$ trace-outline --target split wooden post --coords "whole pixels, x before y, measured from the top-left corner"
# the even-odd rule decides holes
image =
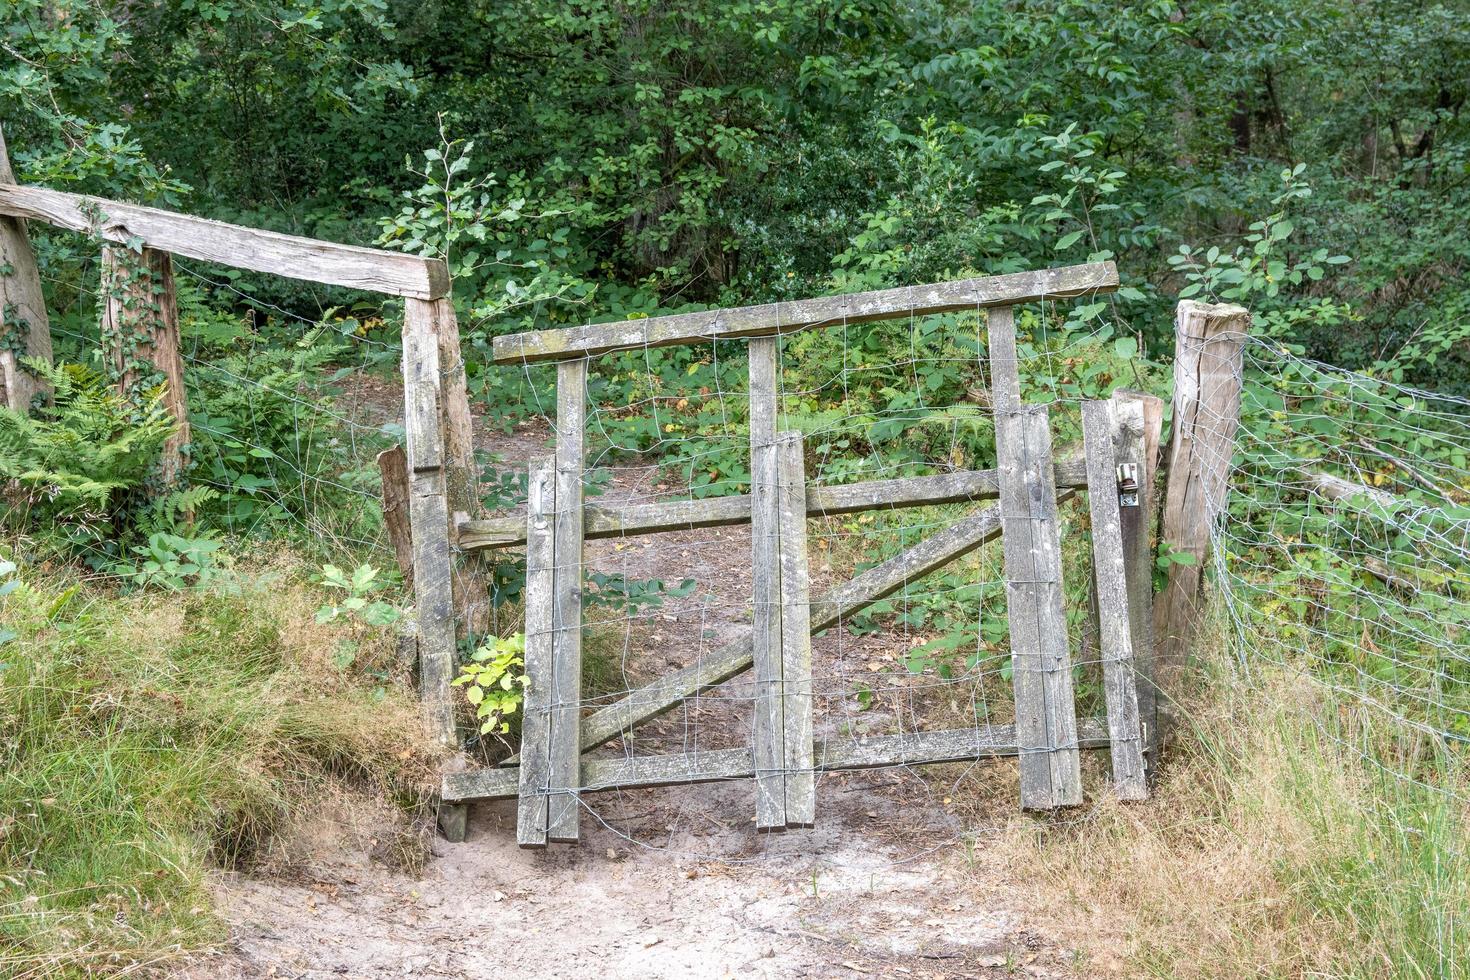
[[[776,444],[777,459],[782,683],[783,693],[785,812],[787,828],[810,827],[815,824],[815,777],[813,771],[813,702],[810,585],[807,544],[804,444],[799,430],[779,434]]]
[[[449,683],[452,677],[456,640],[452,583],[452,558],[445,484],[443,435],[440,416],[442,393],[437,341],[427,312],[407,304],[403,334],[403,373],[405,381],[405,433],[409,473],[415,598],[420,650],[420,694],[428,736],[449,748],[459,747]]]
[[[457,324],[449,299],[404,299],[403,352],[406,446],[410,485],[410,517],[419,648],[420,694],[429,735],[450,749],[460,749],[451,689],[458,638],[489,613],[483,580],[455,568],[453,542],[455,518],[478,515],[474,476],[472,437]],[[454,840],[465,823],[465,814],[441,806],[440,823],[447,839]]]
[[[403,580],[405,590],[411,592],[413,588],[413,551],[410,507],[411,493],[406,454],[401,446],[395,445],[377,455],[381,481],[381,504],[385,527]]]
[[[751,453],[751,497],[753,600],[752,651],[755,679],[753,734],[757,830],[766,832],[786,828],[784,733],[781,630],[781,581],[779,559],[778,463],[776,437],[778,402],[778,338],[761,336],[749,342],[749,426]]]
[[[46,383],[29,372],[19,361],[19,357],[31,357],[52,363],[52,342],[37,263],[23,218],[0,217],[0,403],[18,412],[28,412],[35,395],[50,393]],[[14,185],[15,179],[9,160],[3,132],[0,128],[0,185]]]
[[[1172,430],[1160,546],[1193,559],[1189,564],[1170,563],[1166,585],[1155,606],[1156,678],[1159,689],[1166,694],[1185,661],[1201,609],[1200,592],[1204,562],[1208,559],[1212,527],[1225,510],[1226,494],[1240,412],[1244,344],[1250,325],[1250,313],[1240,305],[1210,304],[1184,300],[1177,307]]]
[[[184,447],[189,444],[190,434],[179,332],[177,302],[170,254],[147,247],[138,252],[122,246],[104,246],[102,253],[102,306],[101,338],[118,379],[119,393],[136,396],[139,384],[153,385],[156,375],[165,385],[164,402],[178,426],[164,445],[160,461],[161,476],[165,485],[177,482],[184,470]]]
[[[558,401],[553,522],[554,553],[552,589],[552,652],[550,736],[550,796],[547,823],[547,839],[558,842],[577,842],[579,835],[580,804],[576,791],[580,785],[581,719],[584,435],[586,410],[587,360],[577,359],[558,363]]]
[[[526,563],[524,649],[526,685],[523,704],[517,825],[517,840],[520,847],[544,847],[548,840],[548,824],[551,783],[552,720],[555,691],[554,673],[555,607],[554,587],[555,563],[556,461],[548,459],[531,463],[528,479],[527,554]]]
[[[1142,418],[1142,430],[1136,433],[1131,426],[1114,426],[1114,449],[1116,461],[1120,466],[1134,465],[1138,473],[1137,507],[1121,507],[1120,519],[1136,687],[1146,764],[1151,777],[1156,772],[1158,760],[1157,690],[1155,679],[1154,606],[1153,574],[1154,564],[1150,535],[1157,496],[1155,488],[1164,403],[1157,396],[1119,389],[1112,394],[1116,419]]]
[[[1141,405],[1089,400],[1082,403],[1083,434],[1089,469],[1089,506],[1103,679],[1115,791],[1122,800],[1140,800],[1148,795],[1134,666],[1134,655],[1120,517],[1120,510],[1139,508],[1138,473],[1121,471],[1115,459],[1114,440],[1119,428],[1142,435],[1143,421]]]
[[[1079,757],[1068,638],[1063,604],[1060,535],[1047,407],[1021,405],[1013,313],[1009,307],[989,311],[988,338],[1000,489],[1000,505],[1020,766],[1022,808],[1043,809],[1082,803]]]

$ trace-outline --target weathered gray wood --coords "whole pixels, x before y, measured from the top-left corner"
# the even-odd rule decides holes
[[[1351,501],[1356,498],[1360,498],[1362,502],[1391,510],[1398,506],[1399,501],[1392,493],[1358,482],[1348,480],[1327,473],[1304,468],[1298,470],[1307,488],[1333,501]]]
[[[438,829],[446,841],[453,843],[461,843],[466,839],[469,812],[466,804],[441,801],[436,813]]]
[[[1121,800],[1146,799],[1148,792],[1133,661],[1132,632],[1129,611],[1121,525],[1118,474],[1113,446],[1117,428],[1128,427],[1142,435],[1142,407],[1136,404],[1115,406],[1119,411],[1137,417],[1115,417],[1114,402],[1085,400],[1082,404],[1083,435],[1089,470],[1089,506],[1105,702],[1110,736],[1114,789]]]
[[[814,769],[818,772],[945,763],[1017,755],[1014,726],[1006,725],[815,741]],[[584,793],[616,789],[628,789],[751,778],[756,773],[750,748],[702,750],[679,754],[583,760]],[[517,770],[513,767],[445,774],[441,791],[444,800],[501,799],[517,795]],[[1108,745],[1108,731],[1102,719],[1084,719],[1080,724],[1079,746],[1094,750]]]
[[[999,490],[995,470],[981,470],[826,487],[814,486],[807,488],[807,515],[813,518],[885,508],[894,509],[993,499]],[[640,504],[587,505],[584,509],[587,540],[623,537],[667,531],[738,525],[750,522],[750,496],[737,496]],[[458,544],[464,551],[524,545],[525,517],[520,515],[462,522],[459,527]],[[1056,462],[1054,479],[1058,488],[1079,489],[1086,486],[1085,460],[1079,455]]]
[[[455,636],[448,515],[442,467],[442,434],[438,416],[439,362],[433,335],[417,330],[404,332],[403,373],[405,384],[405,429],[410,479],[410,519],[412,523],[415,609],[419,634],[420,694],[428,736],[448,747],[459,748],[450,689],[455,649]]]
[[[452,529],[465,520],[484,516],[478,493],[478,473],[474,453],[472,423],[457,319],[450,299],[426,300],[410,298],[404,301],[404,333],[420,332],[432,335],[438,352],[439,376],[436,397],[442,442],[447,507],[450,515],[452,541],[458,534]],[[479,560],[454,563],[452,579],[458,638],[483,634],[489,629],[490,605],[485,571]]]
[[[556,464],[554,459],[532,462],[528,482],[527,572],[525,586],[524,661],[526,684],[523,702],[517,820],[517,840],[520,847],[542,847],[547,843],[551,785],[552,717],[555,692],[554,638],[555,634],[554,609],[555,548],[553,519],[556,503]]]
[[[14,348],[18,347],[22,355],[52,363],[52,341],[38,266],[24,220],[6,216],[0,218],[0,404],[19,412],[27,412],[36,394],[48,394],[48,386],[22,365]],[[0,184],[11,185],[15,183],[2,130],[0,128]]]
[[[864,572],[833,591],[811,608],[811,630],[814,634],[834,625],[968,553],[1000,535],[999,509],[993,505],[959,521],[900,554]],[[601,745],[664,713],[688,698],[734,677],[752,666],[751,640],[748,631],[692,665],[664,675],[589,716],[583,723],[582,742],[584,751]],[[1059,501],[1069,498],[1074,491],[1066,490],[1058,496]]]
[[[302,280],[421,299],[434,299],[448,294],[449,278],[444,262],[401,253],[331,243],[245,227],[127,203],[30,186],[0,185],[0,215],[45,222],[65,229],[97,235],[105,241],[122,244],[135,239],[154,249],[208,262]]]
[[[1250,313],[1241,306],[1208,304],[1184,300],[1177,307],[1172,431],[1160,545],[1193,557],[1193,564],[1170,564],[1167,582],[1155,605],[1156,683],[1165,695],[1185,662],[1202,607],[1200,590],[1213,524],[1223,512],[1240,411],[1244,344],[1250,324]],[[1168,713],[1161,710],[1160,723],[1167,727]]]
[[[1081,788],[1068,639],[1063,603],[1059,531],[1047,408],[1021,405],[1012,310],[1005,308],[991,311],[987,322],[1003,528],[1003,544],[1018,740],[1022,807],[1041,809],[1081,804]]]
[[[621,349],[652,347],[789,332],[838,324],[853,324],[904,316],[918,316],[1109,292],[1118,288],[1118,274],[1112,262],[1098,263],[851,294],[729,309],[724,309],[505,336],[494,339],[493,352],[496,363],[516,363],[589,356]]]
[[[1139,712],[1146,762],[1151,778],[1155,773],[1158,760],[1157,692],[1154,676],[1153,601],[1153,557],[1150,535],[1156,497],[1155,488],[1163,410],[1162,400],[1155,396],[1121,389],[1113,393],[1116,417],[1129,423],[1115,427],[1114,447],[1117,464],[1135,464],[1139,474],[1138,506],[1120,508],[1120,527],[1123,541],[1124,563]],[[1134,431],[1132,421],[1142,419],[1142,430]]]
[[[807,541],[804,448],[800,431],[780,433],[776,445],[778,488],[777,504],[779,533],[781,649],[784,729],[785,813],[786,827],[811,827],[815,821],[815,780],[813,772],[813,697],[810,588]]]
[[[377,455],[381,481],[381,504],[385,528],[406,590],[411,592],[413,588],[413,563],[412,530],[410,519],[410,487],[406,453],[402,447],[396,445]]]
[[[778,499],[776,428],[779,365],[778,338],[760,336],[749,341],[749,427],[751,451],[751,494],[753,602],[752,651],[755,679],[752,740],[755,768],[756,826],[761,831],[783,830],[787,824],[785,803],[784,696],[782,669]]]
[[[119,393],[133,396],[141,381],[152,385],[155,372],[165,384],[164,405],[176,421],[176,428],[165,443],[160,456],[160,478],[165,485],[176,484],[184,469],[183,448],[191,441],[179,333],[178,310],[170,255],[145,247],[140,254],[126,248],[104,247],[102,254],[102,311],[100,330],[102,343],[117,375]]]
[[[550,746],[550,784],[553,792],[549,802],[548,839],[559,842],[575,842],[579,836],[580,805],[576,790],[580,783],[581,746],[583,527],[583,482],[587,360],[562,361],[558,366],[558,404],[555,479],[553,609],[553,681]]]

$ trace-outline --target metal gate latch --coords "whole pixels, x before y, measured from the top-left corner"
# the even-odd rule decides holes
[[[1117,465],[1117,477],[1119,493],[1120,506],[1135,507],[1139,505],[1139,492],[1138,471],[1137,464],[1126,463]]]

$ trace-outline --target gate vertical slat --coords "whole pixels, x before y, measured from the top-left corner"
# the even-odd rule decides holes
[[[548,837],[548,795],[550,784],[550,737],[553,688],[553,618],[554,536],[552,517],[555,510],[555,461],[548,459],[532,462],[528,478],[526,580],[523,594],[525,598],[524,653],[526,685],[523,703],[517,824],[517,842],[522,847],[545,847]]]
[[[587,361],[579,358],[558,364],[558,405],[555,474],[554,540],[552,684],[550,726],[550,796],[547,835],[554,842],[578,841],[580,806],[575,790],[580,786],[581,722],[583,527],[583,494]]]
[[[1021,405],[1013,313],[1009,307],[989,311],[988,336],[1000,490],[1000,505],[1020,766],[1022,808],[1041,809],[1081,803],[1080,767],[1067,633],[1062,598],[1061,557],[1048,412],[1045,406],[1025,407]]]
[[[781,610],[781,643],[784,731],[785,803],[786,827],[811,827],[815,821],[815,797],[810,586],[807,545],[806,500],[803,439],[800,432],[784,432],[777,439],[779,555]]]
[[[1139,800],[1148,797],[1142,746],[1121,527],[1121,505],[1113,439],[1117,430],[1132,431],[1142,438],[1143,420],[1141,406],[1089,400],[1082,403],[1083,434],[1088,470],[1088,490],[1094,577],[1096,587],[1103,680],[1115,790],[1120,799]],[[1136,488],[1129,506],[1138,507]]]
[[[752,650],[755,679],[753,738],[757,829],[768,831],[786,827],[784,736],[780,590],[777,449],[776,442],[778,338],[761,336],[749,342],[749,426],[751,450],[753,606]]]
[[[1139,476],[1138,507],[1123,508],[1120,521],[1123,540],[1124,558],[1137,693],[1146,764],[1151,776],[1157,767],[1158,693],[1154,673],[1153,571],[1154,564],[1150,538],[1150,521],[1154,513],[1157,460],[1162,427],[1163,401],[1156,396],[1134,391],[1119,390],[1113,393],[1113,402],[1121,406],[1136,405],[1144,423],[1140,434],[1115,429],[1114,445],[1116,460],[1119,464],[1131,463],[1137,466]]]

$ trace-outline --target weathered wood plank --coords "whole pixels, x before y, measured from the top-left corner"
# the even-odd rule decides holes
[[[38,266],[24,220],[6,216],[0,218],[0,338],[20,337],[18,345],[21,355],[52,363],[52,341]],[[36,394],[48,394],[48,386],[21,364],[11,341],[0,342],[0,404],[22,413],[27,412]],[[3,129],[0,129],[0,184],[13,185],[15,181],[8,155]]]
[[[1155,488],[1164,403],[1158,397],[1137,392],[1120,390],[1113,393],[1117,416],[1128,424],[1115,427],[1114,446],[1116,461],[1119,465],[1131,464],[1137,468],[1139,485],[1136,506],[1120,508],[1120,526],[1123,542],[1124,564],[1140,723],[1146,762],[1151,777],[1157,765],[1157,691],[1154,680],[1153,593],[1153,558],[1150,535],[1156,497]],[[1142,430],[1133,430],[1133,421],[1142,420]]]
[[[807,488],[807,515],[812,518],[887,508],[895,509],[994,499],[999,489],[995,470],[981,470],[828,487],[814,486]],[[587,505],[584,509],[587,540],[633,536],[667,531],[738,525],[750,522],[750,496],[738,496],[641,504]],[[462,522],[459,528],[458,545],[464,551],[524,545],[525,517],[520,515]],[[1079,489],[1086,486],[1085,460],[1079,455],[1056,462],[1054,479],[1058,488]]]
[[[450,690],[456,642],[452,587],[452,558],[449,534],[449,521],[442,463],[442,434],[438,411],[439,365],[436,341],[431,333],[418,330],[404,332],[403,373],[405,384],[405,435],[410,477],[410,518],[413,529],[413,553],[415,609],[419,635],[420,693],[428,735],[445,746],[459,748]]]
[[[160,475],[164,485],[176,484],[184,469],[183,448],[191,441],[179,333],[177,301],[170,254],[145,247],[140,254],[124,247],[109,246],[102,249],[102,313],[99,327],[102,343],[118,377],[119,393],[132,395],[140,382],[156,373],[165,383],[164,405],[176,421],[176,428],[164,445],[160,457]]]
[[[998,461],[1007,601],[1020,758],[1022,807],[1049,808],[1081,803],[1081,789],[1067,632],[1063,606],[1059,532],[1050,445],[1049,414],[1045,406],[1021,405],[1012,310],[1004,308],[989,313],[988,336]]]
[[[587,361],[579,358],[558,364],[558,403],[555,481],[553,607],[553,684],[551,718],[550,785],[553,791],[549,803],[548,840],[574,843],[579,837],[580,806],[576,790],[580,783],[581,746],[583,526],[583,486]]]
[[[116,201],[30,186],[0,184],[0,215],[45,222],[69,230],[97,235],[105,241],[121,244],[137,239],[157,250],[232,267],[320,283],[427,300],[445,296],[450,288],[447,269],[443,262],[402,253],[338,244],[277,233]]]
[[[965,729],[868,736],[814,742],[814,771],[819,772],[943,763],[1017,755],[1014,726],[1006,725]],[[681,754],[583,760],[583,793],[620,789],[628,789],[751,778],[756,773],[750,748],[701,750]],[[445,774],[441,793],[445,800],[502,799],[517,795],[517,768],[511,767]],[[1108,731],[1102,719],[1084,719],[1080,724],[1079,746],[1089,749],[1104,748],[1108,743]]]
[[[553,519],[556,503],[556,466],[554,458],[533,462],[528,479],[528,538],[525,598],[524,654],[526,685],[523,701],[517,821],[517,840],[520,847],[542,847],[547,843],[551,785],[552,715],[556,691],[554,653],[555,622],[554,617],[555,541]]]
[[[752,741],[755,769],[756,827],[763,832],[784,829],[787,824],[785,802],[784,698],[781,639],[781,586],[778,540],[778,469],[776,439],[779,373],[778,338],[760,336],[749,341],[749,426],[751,457],[752,578],[753,582],[752,651],[755,679]]]
[[[650,318],[504,336],[495,339],[493,349],[495,363],[518,363],[589,356],[621,349],[653,347],[789,332],[838,324],[855,324],[903,316],[918,316],[1109,292],[1118,288],[1118,274],[1112,261],[1099,263],[976,278],[936,284]]]
[[[1193,564],[1170,564],[1166,584],[1155,605],[1156,681],[1162,693],[1170,692],[1173,678],[1182,670],[1202,607],[1200,589],[1212,528],[1224,509],[1240,409],[1244,344],[1250,325],[1250,313],[1237,305],[1214,305],[1185,300],[1177,305],[1172,426],[1167,486],[1160,540],[1175,552],[1193,556]],[[1161,703],[1160,722],[1166,728],[1168,715]]]
[[[779,434],[776,445],[778,489],[778,545],[780,568],[780,605],[784,732],[785,812],[786,827],[811,827],[815,821],[815,780],[813,772],[813,698],[810,589],[807,541],[804,448],[801,432],[793,431]]]
[[[1110,736],[1114,790],[1122,800],[1146,799],[1148,792],[1135,679],[1120,512],[1121,505],[1114,442],[1118,428],[1128,427],[1142,435],[1143,419],[1140,405],[1116,405],[1112,402],[1087,400],[1082,403],[1083,434],[1089,469],[1089,505],[1094,576],[1096,590],[1105,701]],[[1117,417],[1115,407],[1121,412],[1131,409],[1136,418]],[[1131,491],[1131,507],[1137,507],[1137,491]]]
[[[420,333],[432,336],[438,353],[439,374],[436,390],[436,404],[442,436],[442,466],[444,470],[447,506],[452,528],[466,520],[484,516],[479,499],[471,417],[457,318],[451,301],[446,298],[431,301],[411,298],[404,300],[403,334]],[[482,635],[489,629],[490,605],[485,572],[479,560],[455,562],[452,580],[458,637],[462,639],[473,633]],[[524,515],[519,522],[524,532]]]
[[[406,453],[402,447],[396,445],[377,455],[381,482],[381,504],[385,528],[406,590],[411,592],[413,587],[413,567],[412,528],[410,520],[410,487]]]

